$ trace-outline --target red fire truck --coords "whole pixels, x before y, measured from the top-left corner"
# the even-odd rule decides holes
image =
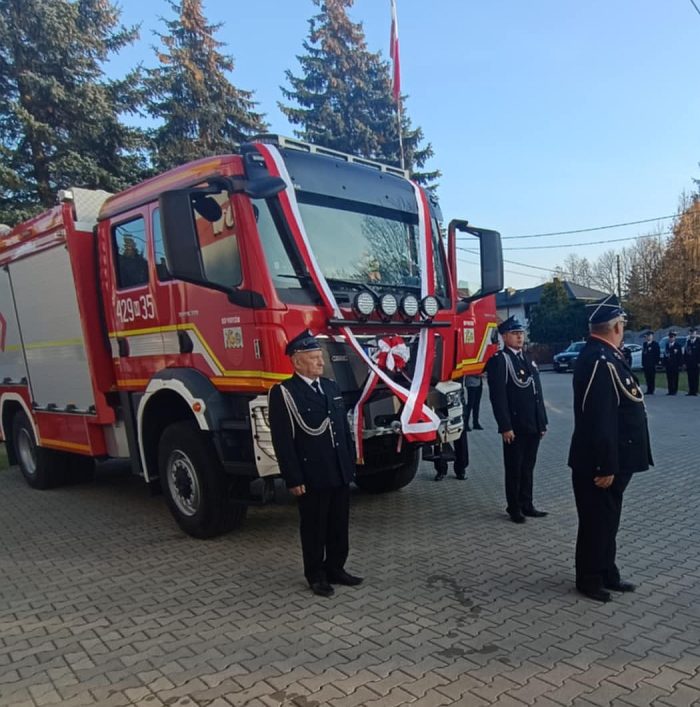
[[[96,459],[129,459],[133,472],[162,492],[179,526],[194,537],[210,537],[232,528],[242,519],[254,490],[265,499],[278,472],[267,422],[267,390],[292,372],[284,351],[287,341],[307,327],[322,340],[330,375],[342,388],[358,447],[357,486],[371,492],[399,489],[414,477],[423,445],[434,455],[462,432],[461,386],[452,379],[482,370],[495,322],[494,293],[503,286],[499,235],[458,221],[450,223],[447,248],[440,234],[441,215],[436,200],[397,169],[281,137],[265,136],[241,147],[239,154],[204,158],[141,183],[117,195],[80,189],[63,191],[57,207],[18,226],[0,239],[0,429],[11,463],[17,463],[30,486],[45,489],[91,475]],[[469,239],[479,261],[466,299],[458,293],[457,233]]]

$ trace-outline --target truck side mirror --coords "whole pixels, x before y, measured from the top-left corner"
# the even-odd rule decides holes
[[[496,231],[470,226],[466,220],[451,220],[448,229],[448,243],[449,263],[452,276],[453,292],[458,301],[457,310],[462,311],[468,308],[469,302],[500,291],[503,287],[503,264],[500,234]],[[457,231],[478,239],[478,246],[473,242],[473,248],[468,245],[457,246]],[[468,289],[465,289],[465,281],[468,281]],[[475,262],[478,255],[479,261]]]
[[[286,183],[282,178],[273,176],[261,177],[247,181],[245,185],[245,192],[251,199],[266,199],[274,196],[286,188]]]
[[[165,191],[159,197],[159,209],[163,238],[163,243],[168,271],[174,278],[197,284],[207,283],[194,217],[194,206],[206,196],[188,189]]]

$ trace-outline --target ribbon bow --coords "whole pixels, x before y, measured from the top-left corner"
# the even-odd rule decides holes
[[[410,357],[410,350],[401,337],[397,336],[388,337],[379,339],[377,343],[378,348],[372,355],[372,360],[376,362],[381,367],[389,371],[400,371],[404,369]]]

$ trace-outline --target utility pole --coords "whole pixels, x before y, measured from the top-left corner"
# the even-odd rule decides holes
[[[617,281],[618,299],[621,303],[622,300],[621,291],[621,268],[620,257],[619,253],[616,257],[617,273]]]

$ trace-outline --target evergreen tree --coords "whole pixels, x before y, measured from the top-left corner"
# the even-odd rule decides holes
[[[253,99],[253,92],[240,89],[231,84],[226,75],[234,69],[234,60],[218,51],[224,44],[214,39],[214,35],[221,25],[208,24],[203,16],[201,0],[167,1],[178,17],[174,20],[164,20],[169,33],[158,35],[165,48],[156,52],[160,66],[147,72],[148,112],[164,123],[153,132],[156,165],[160,169],[166,169],[197,158],[235,151],[237,144],[267,129],[262,114],[255,111],[257,104]]]
[[[57,190],[71,185],[117,191],[142,178],[145,165],[143,153],[144,139],[140,131],[121,124],[119,115],[137,110],[139,74],[133,71],[121,81],[105,81],[102,65],[113,54],[133,41],[137,35],[136,29],[118,25],[119,9],[108,0],[0,0],[0,133],[0,221],[13,223],[54,204]]]
[[[558,344],[581,339],[587,332],[587,320],[585,306],[580,302],[569,302],[565,287],[561,281],[555,278],[553,282],[545,283],[539,303],[532,308],[529,329],[530,340],[542,344]]]
[[[396,107],[392,97],[389,64],[381,59],[381,54],[368,51],[362,24],[350,22],[347,12],[355,0],[312,0],[321,11],[309,20],[309,34],[303,45],[306,54],[297,57],[303,73],[296,77],[289,69],[285,73],[290,87],[282,87],[283,96],[297,105],[280,105],[281,110],[293,124],[301,126],[295,133],[300,139],[344,152],[398,166],[401,162]],[[405,111],[402,116],[402,133],[405,163],[415,180],[428,185],[440,176],[440,171],[424,172],[419,171],[433,154],[431,144],[421,147],[424,137],[421,127],[413,128]]]

